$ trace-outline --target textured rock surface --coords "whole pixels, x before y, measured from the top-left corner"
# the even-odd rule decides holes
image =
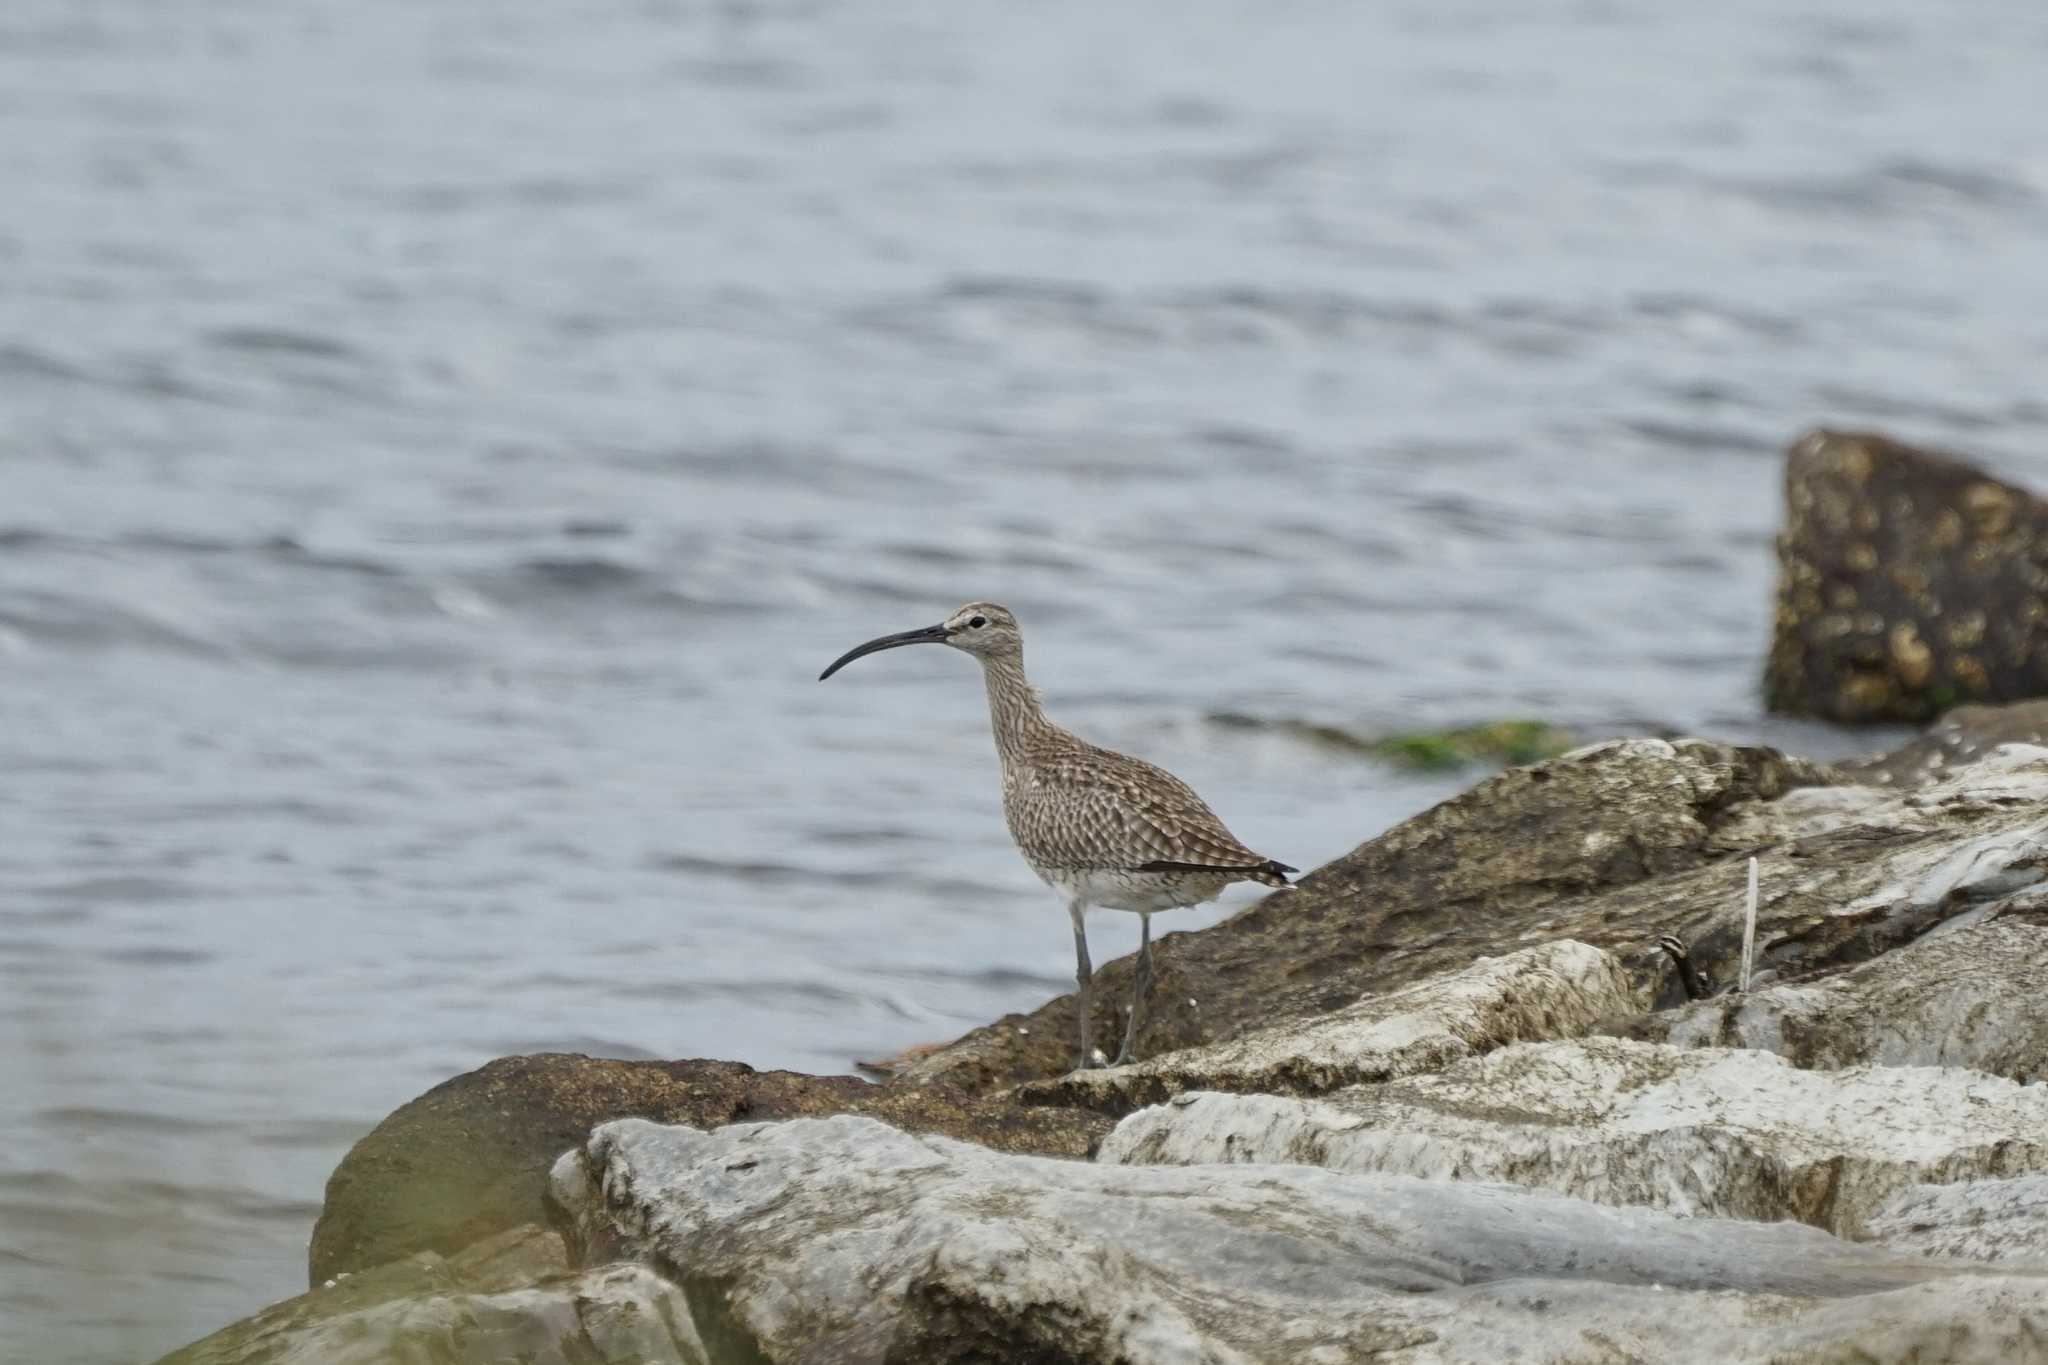
[[[161,1365],[382,1365],[395,1360],[437,1365],[494,1365],[511,1359],[539,1365],[695,1365],[708,1361],[678,1288],[643,1267],[622,1265],[573,1274],[559,1233],[530,1224],[486,1240],[451,1258],[427,1251],[360,1274],[347,1275],[248,1318],[165,1358]]]
[[[314,1294],[290,1301],[296,1310],[287,1316],[272,1311],[166,1357],[160,1365],[386,1365],[397,1361],[434,1365],[670,1365],[711,1365],[679,1288],[642,1266],[620,1265],[596,1269],[572,1278],[488,1294],[424,1289],[352,1310],[312,1302]]]
[[[1614,1205],[1640,1205],[1699,1215],[1807,1222],[1849,1237],[1904,1185],[2048,1171],[2048,1090],[1950,1068],[1863,1068],[1834,1072],[1806,1072],[1763,1052],[1681,1049],[1609,1038],[1512,1046],[1430,1075],[1342,1091],[1320,1100],[1214,1094],[1191,1095],[1128,1117],[1101,1146],[1101,1161],[1125,1163],[1300,1162],[1346,1171],[1397,1173],[1440,1180],[1508,1181]]]
[[[626,1115],[709,1127],[741,1120],[853,1111],[871,1113],[911,1130],[946,1132],[999,1148],[1081,1157],[1108,1128],[1108,1120],[1076,1111],[1023,1107],[959,1094],[941,1086],[911,1090],[876,1087],[853,1077],[815,1077],[715,1061],[633,1062],[560,1054],[503,1058],[446,1082],[395,1111],[353,1147],[331,1176],[310,1247],[310,1282],[316,1285],[342,1272],[379,1266],[421,1250],[450,1253],[501,1230],[544,1219],[545,1173],[561,1152],[581,1143],[594,1125]]]
[[[1837,765],[1844,776],[1862,784],[1912,786],[1942,779],[1988,755],[1992,750],[2008,743],[2048,748],[2048,699],[1997,705],[1962,705],[1950,710],[1920,735],[1898,747],[1868,759]]]
[[[1266,900],[1202,934],[1167,935],[1154,949],[1162,964],[1145,1055],[1213,1044],[1320,1015],[1517,948],[1569,938],[1613,951],[1662,1007],[1680,1002],[1683,990],[1654,941],[1669,932],[1691,943],[1694,959],[1724,983],[1736,976],[1746,872],[1740,853],[1758,854],[1762,889],[1757,983],[1848,967],[1913,941],[1943,921],[2023,907],[2048,876],[2048,748],[2008,744],[1916,788],[1853,785],[1768,751],[1633,739],[1499,774],[1310,875],[1298,892]],[[1072,1022],[1069,996],[975,1032],[915,1064],[909,1075],[973,1088],[1062,1074]],[[1104,967],[1105,997],[1125,989],[1126,960]]]
[[[1125,1067],[1081,1072],[1027,1087],[1026,1096],[1047,1103],[1079,1104],[1119,1114],[1193,1088],[1311,1095],[1346,1086],[1430,1071],[1509,1043],[1579,1036],[1603,1019],[1640,1010],[1644,1003],[1618,959],[1603,950],[1566,940],[1476,962],[1466,969],[1363,1000],[1331,1014],[1252,1033],[1210,1047],[1179,1051]]]
[[[1335,1173],[1303,1167],[1126,1168],[1011,1156],[845,1117],[699,1132],[630,1121],[605,1126],[555,1169],[555,1188],[588,1253],[680,1268],[694,1304],[715,1305],[722,1350],[731,1358],[794,1365],[829,1362],[1306,1362],[1821,1361],[2013,1361],[2048,1339],[2048,1276],[1945,1273],[1946,1266],[1840,1242],[1806,1227],[1674,1218],[1505,1187]]]
[[[1155,988],[1140,1056],[1234,1038],[1249,1030],[1328,1013],[1364,997],[1465,967],[1475,959],[1567,937],[1632,952],[1644,981],[1662,975],[1654,920],[1632,921],[1636,902],[1615,909],[1598,896],[1658,879],[1643,900],[1670,903],[1660,918],[1699,929],[1741,902],[1720,887],[1739,883],[1740,870],[1713,863],[1747,844],[1722,841],[1718,828],[1732,813],[1796,787],[1830,780],[1824,770],[1766,749],[1735,748],[1698,741],[1633,740],[1597,746],[1537,765],[1503,771],[1314,872],[1293,892],[1272,896],[1200,934],[1168,934],[1155,944]],[[1074,1029],[1072,996],[1062,996],[1027,1016],[1009,1016],[918,1062],[908,1078],[980,1089],[1065,1073]],[[1098,1037],[1121,1024],[1108,1012],[1128,994],[1130,961],[1124,958],[1098,969]]]
[[[1914,1185],[1899,1192],[1867,1225],[1867,1236],[1897,1251],[2048,1268],[2048,1176],[2035,1175],[2003,1180],[1984,1180],[1955,1185]]]
[[[1772,709],[1848,722],[1923,721],[1960,702],[2014,700],[2048,693],[2048,504],[1959,460],[1910,447],[1876,434],[1814,431],[1791,445],[1785,466],[1785,525],[1778,542],[1780,581],[1764,690]]]
[[[1913,791],[1844,785],[1791,791],[1777,801],[1748,803],[1727,812],[1718,837],[1758,852],[1761,886],[1756,987],[1778,979],[1841,969],[1909,944],[1939,925],[2039,909],[2048,861],[2048,750],[2010,744]],[[1598,908],[1655,932],[1675,932],[1693,944],[1693,958],[1725,984],[1736,977],[1746,868],[1733,862],[1699,873],[1682,875],[1599,898]],[[1682,997],[1671,981],[1659,1002],[1674,1005]]]
[[[1213,930],[1163,939],[1150,1065],[1006,1093],[1003,1082],[1058,1075],[1072,1024],[1067,1000],[983,1030],[914,1064],[910,1079],[885,1087],[708,1062],[643,1063],[560,1056],[508,1058],[443,1085],[390,1116],[336,1170],[311,1253],[316,1282],[368,1270],[209,1338],[215,1359],[266,1360],[306,1326],[357,1311],[367,1339],[399,1332],[399,1300],[422,1306],[405,1348],[423,1361],[476,1331],[472,1311],[545,1321],[530,1342],[538,1359],[570,1339],[562,1289],[545,1257],[496,1282],[450,1271],[478,1239],[543,1217],[547,1166],[598,1124],[627,1114],[703,1126],[851,1111],[1013,1152],[1083,1157],[1134,1099],[1217,1083],[1306,1091],[1381,1078],[1381,1101],[1415,1096],[1439,1065],[1452,1077],[1483,1076],[1521,1049],[1471,1055],[1517,1038],[1577,1033],[1615,1002],[1639,1034],[1768,1044],[1817,1067],[1876,1059],[1966,1061],[2017,1076],[2037,1075],[2039,938],[2048,928],[2048,750],[2024,743],[2034,722],[2012,708],[1962,713],[1917,750],[1842,775],[1757,749],[1643,740],[1603,745],[1489,779]],[[1967,1077],[1828,1104],[1770,1088],[1789,1084],[1760,1056],[1690,1125],[1639,1107],[1658,1077],[1628,1073],[1636,1100],[1587,1099],[1611,1147],[1574,1141],[1568,1124],[1529,1116],[1571,1092],[1513,1097],[1523,1124],[1485,1086],[1433,1117],[1496,1127],[1461,1175],[1519,1152],[1513,1178],[1563,1182],[1635,1179],[1669,1208],[1725,1208],[1854,1228],[1897,1183],[2034,1169],[2040,1129],[1972,1137],[2006,1101]],[[1358,1309],[1356,1338],[1310,1313],[1342,1343],[1394,1341],[1389,1359],[1503,1359],[1528,1340],[1565,1359],[1600,1332],[1612,1358],[1676,1359],[1715,1332],[1799,1359],[1854,1358],[1860,1342],[1929,1359],[2008,1358],[2006,1329],[1962,1330],[1964,1299],[1994,1317],[2035,1285],[1936,1283],[1829,1304],[1788,1280],[1788,1317],[1759,1293],[1697,1307],[1706,1337],[1666,1333],[1668,1310],[1612,1283],[1574,1284],[1542,1268],[1533,1298],[1492,1264],[1451,1274],[1454,1286]],[[915,1272],[900,1326],[907,1359],[963,1359],[1045,1312],[1086,1320],[1104,1352],[1149,1315],[1231,1303],[1232,1275],[1247,1275],[1257,1328],[1245,1358],[1314,1359],[1270,1344],[1287,1314],[1290,1257],[1339,1257],[1322,1234],[1259,1232],[1263,1270],[1227,1265],[1229,1210],[1205,1205],[1209,1240],[1191,1271],[1158,1247],[1135,1259],[1095,1255],[1113,1277],[1070,1312],[1053,1262],[1027,1192],[973,1205],[987,1235]],[[1762,862],[1761,973],[1751,996],[1641,1018],[1641,1006],[1680,998],[1656,936],[1675,932],[1721,981],[1734,976],[1746,852]],[[1265,1126],[1221,1137],[1221,1160],[1307,1141],[1300,1098],[1265,1098]],[[681,1286],[716,1359],[735,1357],[722,1282],[690,1278]],[[724,1223],[723,1264],[783,1254],[773,1219]],[[1922,1151],[1901,1148],[1912,1126],[1945,1105],[1955,1119]],[[1190,1197],[1104,1194],[1104,1210],[1131,1210]],[[1933,1247],[1953,1221],[1901,1205]],[[1973,1217],[2000,1246],[2032,1233],[2004,1230],[1990,1204]],[[649,1358],[687,1358],[687,1332],[667,1329]],[[669,1313],[672,1300],[622,1291],[637,1315]],[[1828,1122],[1871,1135],[1830,1152]],[[558,1295],[478,1308],[478,1301],[529,1289]],[[1121,993],[1127,961],[1104,969],[1106,1002]],[[581,1325],[583,1359],[603,1359],[597,1329]],[[1736,1359],[1718,1344],[1694,1358]],[[1417,1151],[1446,1149],[1433,1129]],[[1202,1340],[1238,1342],[1234,1325]],[[1119,1318],[1119,1283],[1136,1306]],[[1007,1236],[1024,1261],[997,1254]]]
[[[1969,923],[1952,921],[1914,943],[1842,973],[1814,982],[1781,984],[1642,1016],[1624,1026],[1626,1037],[1690,1047],[1741,1047],[1773,1052],[1805,1068],[1831,1069],[1864,1064],[1961,1067],[2027,1082],[2048,1078],[2048,1010],[2039,997],[2048,978],[2048,924],[2023,911],[2001,918]]]

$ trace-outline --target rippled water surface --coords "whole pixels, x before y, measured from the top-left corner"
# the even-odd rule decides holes
[[[2048,162],[2039,95],[2048,13],[2037,1],[1676,5],[1466,3],[702,5],[680,0],[7,0],[0,17],[0,1359],[144,1359],[302,1286],[304,1243],[331,1165],[384,1112],[445,1076],[514,1050],[720,1056],[818,1070],[951,1033],[1064,988],[1071,953],[1059,906],[1007,848],[973,666],[935,649],[867,659],[821,688],[816,670],[849,645],[987,595],[1018,609],[1055,715],[1179,770],[1259,849],[1311,867],[1460,786],[1214,721],[1221,711],[1385,730],[1534,714],[1594,735],[1666,727],[1839,751],[1868,741],[1766,724],[1757,706],[1781,445],[1812,423],[1879,424],[2048,482]],[[1136,925],[1101,916],[1098,959],[1129,950]]]

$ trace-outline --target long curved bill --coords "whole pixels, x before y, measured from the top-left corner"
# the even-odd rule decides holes
[[[819,676],[820,681],[827,679],[850,662],[866,655],[908,645],[926,643],[944,643],[950,635],[944,624],[927,627],[878,637],[852,649],[833,662]]]

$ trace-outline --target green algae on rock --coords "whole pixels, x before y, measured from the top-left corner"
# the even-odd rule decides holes
[[[1554,757],[1569,750],[1577,741],[1565,729],[1538,719],[1508,718],[1439,730],[1398,732],[1381,736],[1361,735],[1335,725],[1296,719],[1268,720],[1238,712],[1220,712],[1209,717],[1212,723],[1229,728],[1268,730],[1283,733],[1323,747],[1358,753],[1413,772],[1438,772],[1483,765],[1520,765]]]
[[[1396,766],[1418,771],[1442,771],[1480,764],[1521,765],[1557,756],[1571,749],[1576,741],[1568,732],[1547,722],[1533,719],[1504,719],[1439,731],[1420,731],[1390,735],[1368,742],[1369,752]]]

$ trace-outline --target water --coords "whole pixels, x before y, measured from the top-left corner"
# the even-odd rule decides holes
[[[0,1152],[0,1358],[58,1362],[144,1359],[297,1288],[324,1177],[355,1136],[420,1089],[498,1054],[546,1047],[824,1069],[951,1033],[1064,988],[1070,952],[1060,908],[1006,847],[973,667],[938,650],[891,654],[812,680],[845,647],[987,595],[1018,609],[1055,716],[1180,771],[1255,848],[1311,867],[1459,787],[1205,719],[1230,711],[1382,730],[1535,714],[1599,734],[1661,726],[1840,751],[1866,741],[1766,722],[1758,708],[1781,446],[1812,423],[1880,424],[2048,483],[2048,166],[2037,101],[2048,14],[2037,2],[1625,4],[739,3],[455,0],[8,0],[0,31]],[[1129,950],[1135,923],[1101,916],[1097,959]]]

